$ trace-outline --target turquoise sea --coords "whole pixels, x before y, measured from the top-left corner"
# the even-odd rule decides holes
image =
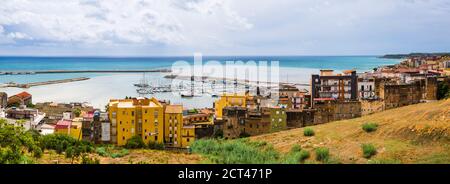
[[[108,103],[109,99],[123,98],[126,96],[138,96],[136,89],[133,85],[142,81],[143,73],[74,73],[72,74],[44,74],[22,75],[0,75],[0,90],[11,95],[24,91],[26,91],[33,95],[33,102],[87,102],[98,108],[102,108]],[[203,57],[203,63],[212,60],[219,61],[219,65],[229,61],[241,61],[245,62],[250,61],[279,61],[279,80],[283,82],[287,82],[303,84],[309,83],[310,75],[319,73],[319,69],[333,69],[338,72],[342,70],[351,69],[355,69],[360,72],[369,71],[381,65],[390,65],[398,63],[401,60],[381,59],[375,56],[262,56],[258,57],[252,56],[229,56],[225,57]],[[125,70],[170,68],[174,62],[183,60],[193,64],[193,57],[159,57],[137,58],[117,58],[73,57],[0,57],[0,72],[5,71],[25,71],[48,70]],[[215,99],[210,96],[203,96],[186,99],[187,98],[181,98],[179,94],[167,93],[156,93],[147,96],[155,97],[161,100],[169,100],[175,104],[182,104],[187,108],[196,108],[211,107]],[[75,77],[89,77],[89,80],[75,82],[32,87],[28,89],[16,88],[2,88],[1,83],[13,82],[20,83],[25,83],[61,79],[73,78]],[[164,78],[165,73],[149,73],[145,76],[151,84],[169,84],[174,81]]]
[[[193,64],[193,57],[157,57],[135,58],[79,57],[0,57],[0,71],[24,71],[47,70],[92,70],[147,69],[170,68],[173,62],[182,60]],[[367,71],[381,65],[391,65],[399,62],[399,60],[387,59],[382,59],[375,56],[216,56],[212,57],[203,57],[203,63],[211,60],[218,61],[222,63],[229,61],[241,61],[245,62],[250,61],[279,61],[280,67],[287,68],[322,69],[331,69],[338,70],[355,69],[359,71]],[[28,76],[30,75],[8,75],[0,76],[0,83],[10,82],[12,81],[20,83],[79,77],[91,77],[105,75],[109,74],[81,73],[73,74],[43,74]]]

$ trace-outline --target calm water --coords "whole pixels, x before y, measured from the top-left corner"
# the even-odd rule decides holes
[[[91,70],[146,69],[170,68],[175,61],[183,60],[193,64],[193,57],[160,57],[138,58],[108,58],[66,57],[0,57],[0,71],[23,71],[46,70]],[[376,56],[258,56],[217,56],[215,57],[203,57],[203,62],[214,60],[223,63],[227,61],[279,61],[282,68],[326,69],[343,70],[350,69],[355,69],[359,71],[367,71],[381,65],[388,65],[398,63],[398,60],[376,58]],[[10,82],[12,81],[22,83],[27,82],[31,82],[78,77],[92,77],[108,75],[111,74],[80,73],[73,74],[50,74],[28,75],[6,75],[0,76],[0,83]]]

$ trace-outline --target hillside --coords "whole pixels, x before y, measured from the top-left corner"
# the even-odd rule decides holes
[[[311,127],[315,132],[315,136],[307,137],[303,135],[303,128],[296,129],[253,137],[250,139],[254,141],[264,141],[273,145],[275,149],[283,153],[287,153],[294,145],[298,145],[312,153],[315,148],[320,147],[327,147],[330,151],[331,157],[336,160],[343,163],[442,163],[450,163],[450,99],[449,100],[408,106],[383,112],[360,118],[349,120],[335,122]],[[362,157],[362,153],[361,144],[372,143],[377,149],[377,154],[369,160]],[[379,128],[374,132],[368,133],[362,130],[361,125],[368,122],[377,123]]]

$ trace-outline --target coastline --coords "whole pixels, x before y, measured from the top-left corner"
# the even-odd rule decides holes
[[[88,80],[57,84],[51,84],[43,86],[36,86],[28,89],[12,88],[0,88],[0,91],[3,91],[10,95],[14,95],[23,91],[26,91],[33,95],[33,102],[58,102],[62,103],[79,102],[88,102],[96,108],[103,108],[108,103],[110,99],[121,98],[128,96],[139,96],[133,84],[139,83],[143,77],[143,73],[139,72],[135,73],[80,73],[46,74],[24,75],[3,75],[0,77],[7,77],[0,81],[0,85],[3,80],[3,82],[15,80],[24,83],[81,77],[86,77],[91,78]],[[279,77],[279,82],[303,84],[309,84],[311,75],[319,73],[319,70],[325,68],[303,68],[300,66],[293,66],[290,64],[287,66],[280,66]],[[149,97],[152,96],[162,100],[169,100],[175,104],[182,104],[188,108],[198,108],[211,107],[215,99],[208,95],[186,99],[170,93],[157,93],[145,96]],[[157,73],[147,73],[146,76],[152,84],[159,83],[166,84],[172,81],[163,77],[169,73]],[[379,60],[379,66],[389,64],[401,62],[399,60]],[[360,68],[370,68],[363,66],[368,63],[359,63]],[[333,69],[337,72],[342,72],[337,68],[342,68],[342,66],[337,66]],[[309,90],[309,86],[298,86],[301,88]],[[360,73],[368,70],[359,70]]]

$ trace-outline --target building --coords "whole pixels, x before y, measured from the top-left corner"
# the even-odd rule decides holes
[[[82,118],[76,118],[72,120],[61,120],[57,122],[55,127],[54,128],[54,133],[57,134],[61,134],[68,135],[78,140],[82,140]]]
[[[314,116],[315,110],[311,109],[287,109],[286,111],[286,115],[287,127],[292,128],[298,128],[313,125],[314,123]]]
[[[6,110],[7,116],[8,118],[17,119],[30,119],[37,115],[38,114],[38,110],[29,108],[18,108],[14,107]]]
[[[184,125],[193,125],[195,128],[195,136],[197,139],[201,138],[212,137],[214,133],[214,122],[213,113],[212,113],[208,110],[201,110],[202,112],[191,114],[193,113],[186,113],[186,110],[183,116],[183,121]]]
[[[406,84],[386,83],[381,84],[380,89],[380,97],[384,103],[384,110],[400,107],[413,104],[416,104],[420,102],[423,96],[423,90],[424,82],[421,80],[410,84]]]
[[[32,104],[32,95],[24,91],[18,94],[12,96],[8,98],[8,106],[13,106],[17,107],[21,105],[27,105]]]
[[[183,106],[181,105],[167,105],[166,107],[165,105],[164,120],[164,139],[165,144],[170,147],[183,147],[182,137],[183,119]],[[194,133],[190,135],[194,136]]]
[[[270,120],[269,122],[270,117],[264,118],[262,113],[259,111],[253,110],[249,110],[246,117],[243,125],[240,125],[241,129],[241,135],[251,136],[258,135],[266,133],[269,133],[271,130]]]
[[[184,125],[181,134],[181,146],[184,148],[189,148],[190,145],[194,142],[196,138],[195,137],[195,129],[196,129],[194,125]]]
[[[94,110],[96,111],[91,111],[83,113],[82,118],[82,132],[83,140],[99,143],[109,142],[111,140],[109,139],[104,139],[105,133],[109,133],[109,131],[104,132],[104,130],[103,126],[105,126],[109,127],[108,113],[104,112],[100,112],[99,110]],[[68,114],[72,114],[70,113],[65,113]],[[106,136],[109,137],[109,135]]]
[[[222,125],[223,137],[226,139],[231,139],[240,137],[242,132],[241,131],[241,125],[244,125],[247,113],[247,109],[244,107],[239,107],[236,106],[232,107],[225,107],[223,110],[223,119],[224,121]]]
[[[375,99],[377,98],[375,88],[375,79],[373,78],[358,78],[358,98],[361,99]]]
[[[109,117],[111,124],[111,141],[120,146],[125,145],[130,138],[134,136],[140,136],[147,145],[149,142],[163,144],[164,142],[164,107],[157,99],[153,98],[149,99],[145,98],[135,98],[133,99],[111,100],[108,106]]]
[[[215,101],[214,105],[215,111],[216,109],[215,113],[216,117],[214,118],[221,119],[222,117],[223,109],[227,107],[246,107],[247,95],[240,95],[234,94],[232,95],[222,95],[219,100]]]
[[[85,103],[62,103],[47,102],[43,103],[36,103],[35,108],[39,110],[41,112],[43,112],[47,114],[46,121],[51,124],[55,124],[58,120],[63,119],[72,119],[74,116],[74,111],[78,109],[82,112],[93,112],[94,108],[89,104]]]
[[[313,107],[317,99],[337,99],[342,101],[345,100],[357,100],[357,78],[356,71],[346,71],[342,74],[336,74],[338,75],[333,74],[333,70],[321,70],[321,75],[312,75],[311,84],[311,107]]]
[[[286,110],[285,108],[277,107],[273,107],[269,108],[263,108],[263,114],[269,114],[270,120],[270,128],[271,126],[270,132],[285,130],[287,127],[287,119]]]
[[[361,117],[361,102],[357,101],[346,101],[330,100],[326,100],[324,101],[319,102],[321,103],[316,103],[315,110],[316,110],[314,116],[314,124],[321,124],[336,121]]]
[[[2,109],[6,108],[8,104],[8,100],[7,93],[3,92],[0,92],[0,109]]]

